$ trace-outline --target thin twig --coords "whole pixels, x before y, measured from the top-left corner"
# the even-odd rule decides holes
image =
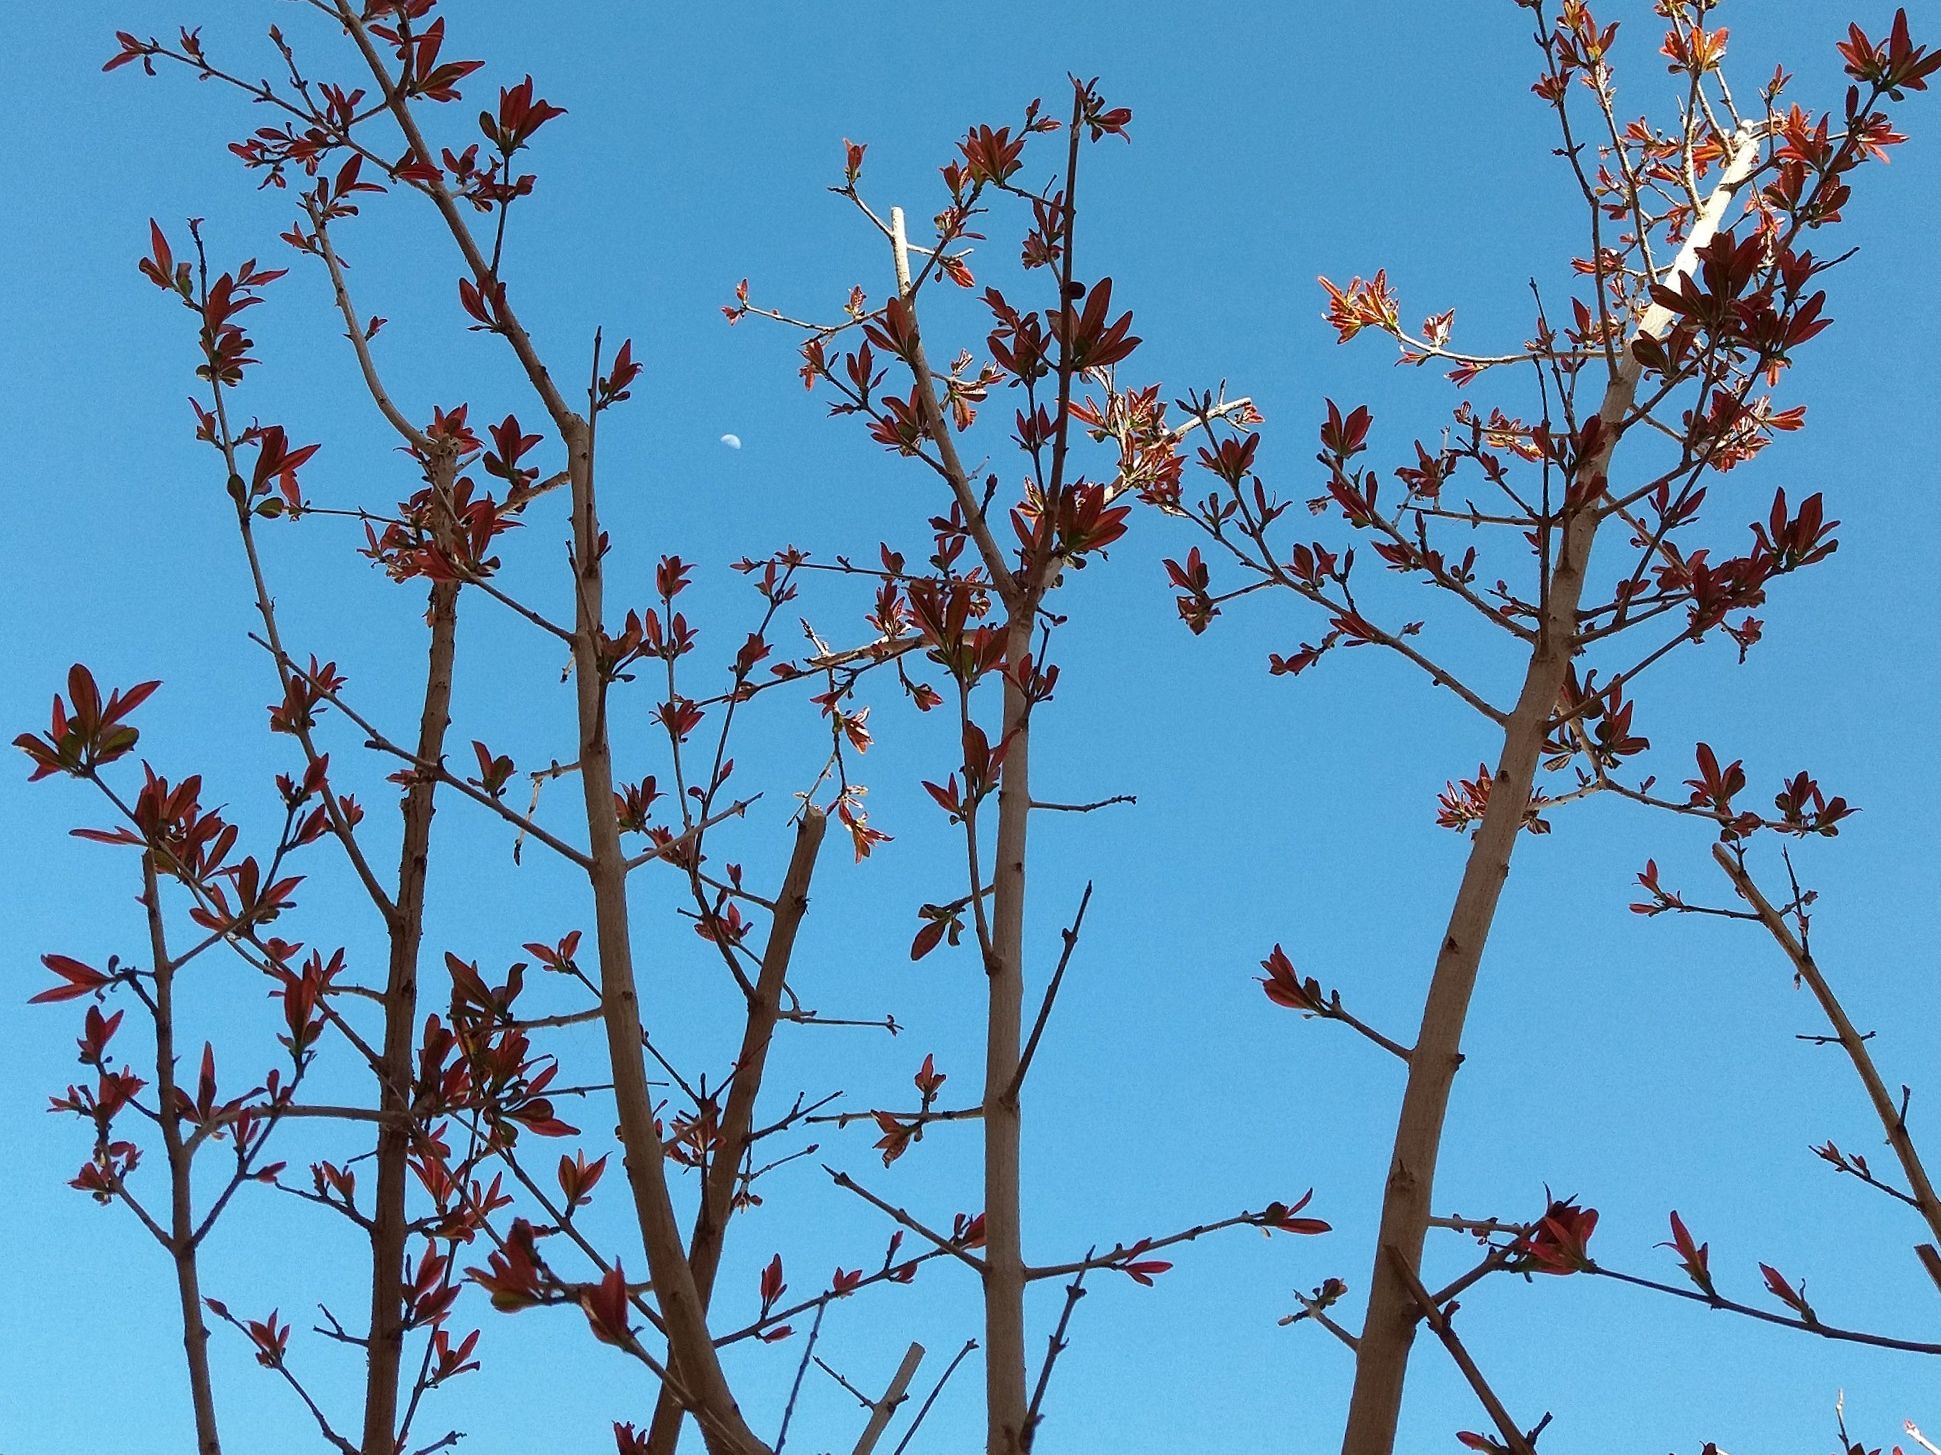
[[[1063,943],[1061,954],[1047,988],[1037,1016],[1022,1052],[1007,1095],[1014,1100],[1019,1094],[1046,1025],[1067,967],[1077,943],[1082,924],[1093,890],[1093,884],[1088,879],[1071,926],[1061,932]]]
[[[1652,1290],[1782,1327],[1810,1333],[1832,1340],[1928,1355],[1941,1355],[1941,1344],[1900,1338],[1847,1329],[1826,1324],[1816,1319],[1812,1321],[1778,1314],[1714,1294],[1708,1294],[1588,1263],[1581,1271],[1634,1286]]]
[[[1738,857],[1722,844],[1713,846],[1714,858],[1792,964],[1798,977],[1812,992],[1853,1065],[1907,1179],[1912,1199],[1935,1238],[1941,1241],[1941,1201],[1907,1129],[1902,1107],[1896,1105],[1875,1065],[1868,1047],[1806,947],[1748,874]]]
[[[1292,1296],[1301,1306],[1301,1313],[1284,1316],[1279,1322],[1283,1326],[1305,1318],[1317,1323],[1352,1352],[1357,1352],[1359,1348],[1359,1339],[1331,1317],[1317,1300],[1296,1290]]]
[[[793,1417],[807,1368],[812,1358],[827,1305],[817,1307],[809,1335],[800,1361],[797,1368],[773,1448],[775,1455],[782,1455],[789,1428]]]
[[[892,1455],[903,1455],[924,1420],[954,1373],[967,1356],[978,1348],[977,1340],[973,1339],[967,1341],[950,1363],[919,1409],[911,1424],[893,1450]]]
[[[251,632],[250,639],[271,653],[289,673],[302,679],[365,734],[370,747],[401,760],[493,812],[584,869],[592,862],[582,851],[564,842],[521,814],[505,806],[501,801],[451,773],[439,762],[425,762],[414,753],[390,740],[368,719],[349,706],[340,693],[302,667],[275,645]]]
[[[346,336],[352,345],[369,394],[379,411],[396,432],[422,457],[433,452],[433,442],[406,417],[392,399],[382,382],[369,346],[367,334],[350,297],[341,262],[330,239],[326,221],[317,209],[307,209],[314,227],[318,253],[326,264],[336,303],[346,325]]]
[[[1076,1305],[1086,1295],[1083,1286],[1086,1269],[1081,1268],[1066,1289],[1066,1298],[1057,1324],[1049,1339],[1047,1351],[1027,1409],[1024,1428],[1020,1443],[1024,1450],[1029,1451],[1034,1443],[1036,1430],[1042,1418],[1042,1403],[1056,1359],[1068,1345],[1067,1334],[1071,1317]]]
[[[1512,1455],[1536,1455],[1529,1440],[1511,1417],[1454,1331],[1450,1316],[1458,1305],[1440,1306],[1423,1285],[1413,1267],[1392,1248],[1388,1252],[1396,1263],[1407,1288],[1429,1326],[1444,1345],[1502,1436]]]
[[[694,823],[691,828],[664,844],[624,860],[624,868],[629,873],[651,862],[677,857],[706,830],[730,818],[739,817],[760,798],[761,794],[754,794]]]
[[[832,1178],[837,1186],[854,1193],[907,1229],[917,1233],[931,1243],[941,1252],[946,1253],[963,1262],[981,1275],[984,1271],[985,1263],[970,1253],[960,1244],[934,1231],[904,1211],[864,1188],[848,1175],[824,1164],[824,1169]]]
[[[1194,1241],[1202,1237],[1234,1227],[1245,1226],[1260,1227],[1271,1232],[1278,1224],[1265,1212],[1249,1211],[1191,1227],[1159,1238],[1143,1239],[1131,1247],[1119,1243],[1105,1254],[1065,1263],[1025,1269],[1027,1281],[1039,1281],[1075,1273],[1088,1268],[1115,1268],[1127,1261],[1171,1246]]]

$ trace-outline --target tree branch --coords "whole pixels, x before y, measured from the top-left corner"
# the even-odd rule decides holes
[[[1941,1241],[1941,1201],[1908,1130],[1902,1111],[1892,1098],[1874,1062],[1864,1036],[1859,1033],[1809,951],[1748,874],[1739,858],[1723,844],[1713,845],[1713,857],[1794,967],[1795,973],[1814,995],[1840,1044],[1848,1056],[1909,1182],[1909,1198],[1937,1241]],[[1935,1270],[1927,1256],[1921,1260],[1932,1276]]]

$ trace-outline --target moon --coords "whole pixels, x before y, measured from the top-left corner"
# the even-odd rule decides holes
[[[742,446],[742,441],[739,436],[728,432],[720,437],[720,443],[732,450],[740,450]]]

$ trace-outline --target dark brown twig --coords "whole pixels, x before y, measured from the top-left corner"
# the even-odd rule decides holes
[[[1027,1452],[1033,1446],[1037,1429],[1042,1419],[1042,1404],[1056,1360],[1068,1345],[1068,1328],[1074,1309],[1085,1294],[1083,1283],[1087,1269],[1081,1266],[1066,1290],[1066,1297],[1058,1322],[1049,1338],[1047,1351],[1029,1402],[1021,1444]]]

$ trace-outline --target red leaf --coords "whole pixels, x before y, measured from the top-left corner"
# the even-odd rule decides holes
[[[925,922],[918,931],[911,946],[910,957],[912,961],[919,960],[936,948],[941,941],[946,931],[946,922],[940,919],[933,919]]]
[[[1118,1267],[1136,1282],[1144,1286],[1153,1286],[1155,1276],[1169,1271],[1173,1266],[1171,1262],[1160,1260],[1150,1260],[1123,1264]]]
[[[786,1290],[787,1286],[783,1277],[783,1262],[781,1256],[778,1252],[764,1268],[760,1278],[760,1294],[764,1311],[774,1304]]]
[[[78,998],[98,990],[111,983],[110,977],[66,956],[54,954],[42,955],[42,963],[65,982],[31,997],[29,1004],[55,1003]]]

